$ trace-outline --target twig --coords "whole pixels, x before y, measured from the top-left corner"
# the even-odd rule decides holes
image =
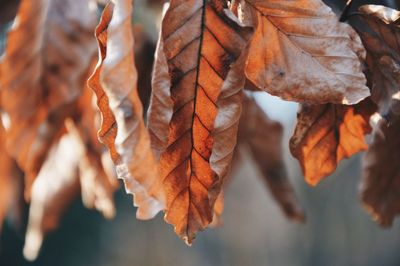
[[[344,8],[340,17],[339,21],[342,22],[346,21],[348,16],[348,13],[353,3],[353,0],[347,0],[345,8]]]

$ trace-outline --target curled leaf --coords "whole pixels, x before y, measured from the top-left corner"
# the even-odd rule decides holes
[[[116,0],[115,4],[110,3],[104,9],[101,20],[96,30],[96,35],[99,47],[99,61],[93,74],[88,81],[90,86],[97,95],[97,103],[101,112],[102,120],[99,136],[100,141],[106,145],[117,168],[117,175],[124,180],[126,191],[134,196],[134,204],[138,207],[137,217],[141,219],[149,219],[155,216],[160,210],[164,209],[164,195],[159,177],[157,164],[150,148],[150,142],[148,133],[145,128],[142,116],[142,105],[138,96],[136,85],[137,81],[137,74],[134,62],[131,18],[132,4],[130,0]]]
[[[155,60],[152,79],[152,90],[150,104],[148,114],[148,126],[152,148],[157,159],[159,159],[160,155],[164,151],[168,144],[169,122],[171,119],[173,111],[173,104],[170,96],[170,78],[168,70],[168,66],[163,49],[163,41],[160,35],[155,54]]]

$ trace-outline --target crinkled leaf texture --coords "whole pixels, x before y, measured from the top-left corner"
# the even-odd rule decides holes
[[[339,162],[343,159],[348,158],[358,152],[368,148],[364,136],[372,131],[369,124],[369,120],[371,116],[376,110],[375,104],[368,98],[360,103],[352,106],[330,104],[318,105],[311,105],[305,104],[301,105],[298,115],[295,131],[290,141],[290,149],[293,156],[299,160],[304,175],[307,182],[311,185],[315,185],[319,183],[321,179],[334,172]]]
[[[252,83],[261,89],[284,99],[313,104],[331,103],[342,104],[354,104],[369,96],[369,89],[365,86],[366,82],[356,50],[362,48],[358,40],[357,49],[353,41],[354,32],[350,26],[340,22],[331,9],[319,0],[298,0],[292,1],[270,0],[243,0],[244,12],[251,12],[256,30],[252,39],[246,70],[246,76]],[[252,17],[248,15],[244,17]]]
[[[138,96],[136,85],[137,81],[137,72],[134,64],[132,28],[131,21],[132,2],[128,0],[116,0],[115,5],[111,3],[106,6],[103,12],[101,20],[96,30],[96,35],[99,47],[99,60],[95,70],[89,81],[89,85],[96,93],[97,101],[102,117],[101,127],[99,133],[99,139],[109,148],[111,156],[116,166],[118,177],[124,180],[126,191],[134,196],[134,205],[138,207],[137,214],[138,219],[149,219],[155,216],[160,210],[164,209],[164,193],[159,176],[157,164],[150,147],[150,141],[148,133],[144,126],[142,105]]]
[[[220,192],[223,179],[226,176],[236,141],[237,125],[241,110],[241,93],[243,85],[243,71],[246,46],[252,30],[243,26],[222,2],[216,1],[191,0],[187,1],[172,0],[163,20],[161,37],[163,42],[159,45],[155,69],[162,71],[155,74],[153,85],[155,84],[149,121],[149,126],[156,149],[160,154],[160,170],[167,198],[167,204],[165,220],[174,225],[176,233],[190,245],[197,231],[205,229],[212,221],[214,204]],[[159,102],[161,106],[155,106],[155,102]],[[159,114],[159,119],[152,119]]]

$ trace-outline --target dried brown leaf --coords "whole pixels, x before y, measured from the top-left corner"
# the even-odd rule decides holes
[[[166,221],[174,225],[176,233],[190,245],[196,232],[207,227],[212,220],[214,203],[220,191],[223,178],[227,172],[236,140],[237,123],[240,117],[241,105],[241,91],[243,86],[242,69],[244,60],[239,58],[246,46],[252,30],[243,26],[222,2],[193,0],[187,1],[172,0],[163,21],[162,27],[163,49],[167,61],[170,78],[170,96],[173,102],[173,114],[169,124],[168,143],[160,158],[160,168],[167,199]],[[167,89],[163,87],[163,97],[168,95]]]
[[[361,197],[364,205],[378,223],[384,227],[391,226],[395,217],[400,214],[400,137],[400,116],[393,113],[388,116],[388,120],[382,119],[378,122],[377,127],[374,129],[372,142],[369,149],[363,159],[363,173],[361,191]]]
[[[57,228],[61,217],[69,205],[79,195],[79,188],[78,167],[80,158],[76,155],[75,148],[79,145],[73,137],[69,135],[64,135],[52,148],[38,176],[35,180],[32,187],[32,195],[28,221],[28,226],[25,240],[25,244],[23,252],[26,259],[31,260],[36,259],[42,244],[45,234]]]
[[[270,119],[258,105],[253,97],[245,96],[243,103],[243,111],[239,125],[238,142],[239,145],[248,147],[252,158],[258,166],[262,176],[274,198],[288,218],[300,222],[304,221],[304,214],[297,201],[294,190],[289,181],[284,161],[282,148],[283,132],[283,126],[278,122]]]
[[[159,159],[162,152],[164,152],[168,144],[169,125],[173,112],[173,103],[171,99],[170,86],[170,78],[168,70],[168,66],[163,49],[163,41],[160,35],[155,54],[155,60],[152,78],[152,90],[150,104],[148,114],[148,126],[151,142],[151,146],[157,159]]]
[[[95,208],[101,212],[106,218],[112,218],[115,214],[115,209],[113,195],[118,186],[117,179],[112,175],[110,176],[106,171],[102,160],[110,159],[109,155],[103,157],[103,146],[98,142],[96,129],[99,123],[96,118],[100,119],[100,114],[93,105],[93,92],[88,88],[85,89],[79,103],[80,116],[75,119],[75,121],[69,120],[66,121],[68,132],[77,139],[76,156],[80,156],[79,167],[79,173],[81,188],[82,199],[84,204],[87,208]]]
[[[302,0],[290,1],[270,0],[266,1],[254,0],[246,0],[242,2],[249,6],[252,12],[253,20],[257,28],[251,42],[250,51],[246,69],[247,78],[259,88],[284,99],[315,104],[329,103],[344,104],[354,104],[369,96],[369,91],[366,85],[366,80],[363,74],[360,62],[355,51],[352,37],[355,33],[348,25],[339,22],[333,11],[320,0]]]
[[[348,158],[359,151],[366,150],[368,146],[365,141],[364,136],[370,132],[369,118],[375,112],[376,108],[369,98],[360,103],[352,106],[330,104],[318,105],[313,105],[303,104],[300,108],[297,119],[297,124],[293,135],[290,141],[290,148],[292,155],[298,159],[302,168],[306,181],[311,185],[316,185],[321,179],[330,174],[335,170],[339,162],[343,159]]]
[[[368,77],[372,87],[372,99],[378,104],[380,115],[374,115],[375,124],[372,141],[363,161],[363,172],[361,194],[363,204],[377,222],[383,226],[391,226],[395,217],[400,214],[399,194],[400,188],[400,166],[399,162],[400,154],[400,144],[399,140],[400,122],[399,86],[400,82],[400,12],[383,6],[371,5],[360,6],[358,17],[362,23],[355,26],[359,33],[367,52]]]
[[[115,5],[111,3],[107,5],[103,12],[101,20],[96,30],[96,35],[99,47],[99,61],[94,73],[89,80],[89,84],[97,96],[97,102],[102,115],[102,122],[98,138],[109,148],[111,156],[117,168],[118,177],[123,179],[127,192],[134,195],[134,203],[138,208],[137,217],[141,219],[149,219],[155,216],[160,210],[164,209],[164,195],[159,177],[157,164],[150,148],[150,142],[148,134],[144,126],[142,115],[142,105],[138,96],[136,85],[137,81],[137,74],[134,62],[131,18],[132,4],[130,0],[116,0]]]
[[[358,31],[367,52],[366,61],[368,68],[367,77],[372,85],[371,92],[372,100],[378,104],[381,112],[387,112],[391,102],[392,95],[399,91],[400,77],[400,12],[396,10],[387,7],[375,5],[365,5],[359,8],[360,13],[357,17],[361,19],[361,23],[354,25]]]
[[[79,96],[84,84],[84,74],[95,51],[95,42],[91,32],[94,28],[96,19],[96,11],[91,9],[89,1],[71,0],[56,0],[52,1],[44,0],[22,0],[13,26],[7,37],[6,51],[0,62],[0,80],[2,99],[2,105],[10,120],[10,126],[7,130],[7,148],[13,156],[17,159],[18,163],[25,172],[26,198],[29,199],[31,185],[45,159],[52,144],[58,137],[66,116],[73,113],[75,102]]]

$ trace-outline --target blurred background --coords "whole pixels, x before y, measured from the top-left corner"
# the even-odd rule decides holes
[[[105,220],[98,212],[84,208],[80,199],[76,199],[65,214],[58,229],[47,236],[38,259],[34,262],[26,262],[22,257],[28,207],[24,207],[22,223],[16,226],[8,220],[4,224],[0,237],[0,266],[34,265],[41,266],[86,266],[97,265],[101,266],[156,265],[267,265],[275,266],[294,265],[332,265],[393,266],[400,265],[400,220],[396,221],[391,229],[381,229],[364,210],[359,202],[358,189],[360,178],[360,154],[342,162],[335,173],[327,178],[314,188],[305,183],[297,162],[291,156],[288,149],[288,141],[294,129],[297,108],[296,104],[283,101],[265,93],[255,93],[257,101],[270,117],[279,121],[284,125],[285,135],[283,145],[289,176],[301,205],[306,213],[306,224],[298,224],[288,221],[272,198],[252,160],[247,157],[234,174],[228,187],[225,191],[225,209],[223,215],[223,226],[216,229],[210,229],[199,234],[192,247],[188,247],[173,232],[173,228],[164,222],[161,214],[151,221],[142,222],[135,218],[135,211],[131,199],[122,188],[115,195],[117,214],[113,220]],[[150,39],[154,39],[157,33],[152,19],[143,15],[141,1],[137,1],[137,22],[154,25],[148,27]],[[327,1],[337,11],[344,7],[344,1]],[[0,50],[3,45],[5,26],[1,32]],[[396,7],[397,1],[386,1],[386,5]],[[372,1],[355,1],[355,7],[363,3],[372,3]]]

